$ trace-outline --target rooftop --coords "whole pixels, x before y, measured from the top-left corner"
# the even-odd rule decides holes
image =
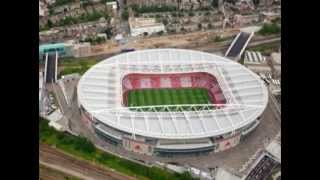
[[[163,24],[161,23],[156,22],[156,19],[154,18],[134,18],[130,17],[129,20],[130,28],[141,28],[146,27],[159,26],[163,26]]]
[[[179,139],[202,138],[220,135],[236,130],[253,122],[264,110],[267,104],[268,98],[268,91],[264,84],[258,76],[243,66],[226,58],[211,54],[192,50],[174,49],[151,49],[149,50],[137,51],[121,54],[100,62],[87,71],[80,80],[78,86],[78,99],[80,104],[91,114],[100,121],[110,126],[123,131],[138,134],[144,136],[171,139]],[[227,100],[224,108],[218,109],[206,109],[207,103],[202,110],[175,112],[171,111],[167,112],[146,112],[132,111],[122,105],[122,77],[130,73],[180,73],[184,72],[207,72],[215,76]]]

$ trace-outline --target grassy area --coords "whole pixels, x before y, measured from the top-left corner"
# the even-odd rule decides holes
[[[39,121],[39,142],[46,144],[51,145],[68,153],[76,156],[80,158],[94,162],[115,170],[130,176],[134,176],[139,179],[162,180],[189,180],[193,179],[189,173],[177,174],[179,173],[171,173],[162,169],[155,167],[150,168],[127,160],[123,159],[102,151],[94,147],[92,143],[86,139],[82,137],[78,137],[65,133],[57,131],[51,127],[48,126],[48,121],[40,118]]]
[[[59,60],[59,66],[62,66],[63,68],[61,72],[59,74],[59,78],[63,75],[75,73],[79,73],[80,75],[84,74],[87,70],[98,62],[100,62],[95,58],[89,57],[91,58],[63,58]]]
[[[244,58],[241,58],[239,61],[240,64],[244,65]]]
[[[249,48],[246,50],[254,51],[258,51],[262,53],[264,55],[269,55],[273,52],[278,52],[279,49],[281,44],[279,43],[281,42],[277,42],[273,43],[265,44]]]
[[[164,105],[189,104],[211,104],[209,95],[207,90],[202,88],[182,88],[178,89],[153,89],[133,90],[129,92],[128,97],[128,107],[141,106]]]
[[[93,57],[85,57],[83,58],[60,58],[59,61],[59,65],[62,66],[80,66],[82,64],[93,65],[100,61],[97,58]]]
[[[221,42],[230,40],[234,38],[236,36],[228,36],[222,37],[218,35],[213,37],[210,39],[210,42]]]
[[[280,34],[281,32],[281,28],[279,24],[277,23],[267,23],[265,24],[264,24],[260,30],[259,29],[258,34],[265,36],[270,35],[276,34]]]

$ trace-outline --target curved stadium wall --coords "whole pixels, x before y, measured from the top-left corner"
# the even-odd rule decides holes
[[[83,119],[93,131],[105,140],[131,151],[151,155],[167,155],[191,153],[199,153],[212,151],[219,152],[235,146],[250,132],[259,124],[259,118],[267,105],[268,97],[267,90],[263,82],[251,71],[239,64],[223,57],[197,51],[176,49],[154,49],[132,52],[118,55],[102,61],[87,71],[79,81],[78,90],[78,97],[79,105]],[[202,91],[198,88],[202,88],[208,91]],[[131,103],[127,103],[130,98]]]

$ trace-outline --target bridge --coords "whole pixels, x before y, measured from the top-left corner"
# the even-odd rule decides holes
[[[56,53],[46,53],[45,58],[45,68],[44,77],[45,83],[55,83],[57,80],[57,74],[58,56],[58,52],[54,52]]]
[[[242,54],[247,46],[249,42],[253,36],[254,33],[253,32],[251,33],[242,32],[238,33],[234,40],[232,42],[225,54],[225,56],[234,60],[237,61],[239,60]]]

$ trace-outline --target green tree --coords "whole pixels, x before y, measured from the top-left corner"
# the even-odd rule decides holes
[[[167,19],[163,19],[162,22],[165,26],[168,24],[168,20]]]
[[[124,10],[121,15],[122,19],[124,20],[128,20],[129,16],[129,14],[128,10]]]
[[[172,12],[171,16],[172,14],[172,17],[177,17],[177,13],[176,12]]]
[[[178,17],[184,17],[184,13],[180,12],[178,13]]]
[[[49,19],[48,18],[47,23],[48,28],[54,27],[53,26],[53,24],[51,20]]]
[[[159,31],[157,34],[161,36],[161,34],[162,36],[164,32],[163,31]]]
[[[277,34],[281,32],[281,29],[279,25],[275,23],[266,23],[268,24],[264,24],[260,30],[257,32],[262,35],[266,35]]]
[[[233,4],[234,4],[238,1],[236,0],[226,0],[226,2]]]
[[[253,0],[254,5],[257,6],[259,5],[260,1],[261,0]]]
[[[215,8],[217,8],[219,3],[219,0],[212,0],[211,5]]]
[[[113,36],[113,32],[111,27],[109,27],[105,30],[106,36],[107,34],[107,39],[109,39]]]

